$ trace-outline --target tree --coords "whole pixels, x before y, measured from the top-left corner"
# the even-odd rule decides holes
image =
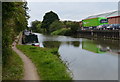
[[[29,17],[27,11],[28,10],[27,3],[25,2],[3,2],[2,5],[2,11],[3,9],[2,14],[2,49],[3,47],[2,52],[3,63],[2,61],[3,65],[4,65],[7,59],[12,54],[11,47],[12,43],[15,39],[15,38],[19,33],[21,31],[25,29],[26,27],[27,29],[27,20]]]
[[[58,30],[64,27],[64,24],[60,21],[57,20],[55,21],[50,25],[49,29],[50,33],[54,31]]]
[[[77,31],[80,27],[79,22],[73,21],[64,21],[63,23],[65,24],[66,28],[70,28],[71,29],[71,33],[76,33]]]
[[[72,22],[70,28],[71,26],[71,29],[72,33],[76,33],[79,28],[80,28],[79,23],[80,22]]]
[[[32,22],[31,25],[31,30],[34,32],[40,32],[41,28],[41,21],[36,20]]]
[[[42,23],[41,28],[45,28],[47,32],[48,34],[49,32],[49,28],[52,23],[56,20],[59,20],[59,18],[57,14],[52,11],[48,12],[44,15]]]
[[[64,25],[65,23],[66,28],[70,28],[72,24],[72,21],[63,21]]]

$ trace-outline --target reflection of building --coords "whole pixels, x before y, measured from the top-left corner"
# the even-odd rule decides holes
[[[90,16],[85,19],[87,19],[91,18],[104,17],[108,18],[108,23],[111,24],[120,24],[120,15],[118,14],[120,11],[119,12],[116,10],[114,11],[112,11],[108,12],[95,15]]]
[[[89,41],[83,41],[82,44],[82,49],[83,49],[96,53],[101,53],[106,52],[100,49],[102,48],[98,47],[98,45],[93,42],[94,41],[87,40]]]

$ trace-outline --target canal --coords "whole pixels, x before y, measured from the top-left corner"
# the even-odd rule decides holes
[[[40,47],[56,48],[60,49],[58,51],[60,55],[61,60],[65,63],[67,64],[68,69],[69,69],[74,80],[118,80],[118,54],[117,54],[119,51],[119,41],[115,40],[105,40],[98,38],[100,39],[91,39],[81,38],[77,38],[66,36],[55,36],[45,35],[36,33],[34,33],[38,35],[39,43],[40,43]]]

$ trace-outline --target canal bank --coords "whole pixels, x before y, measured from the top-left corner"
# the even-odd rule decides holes
[[[30,58],[37,68],[37,71],[42,81],[43,80],[72,80],[72,79],[69,72],[67,70],[66,66],[59,58],[59,56],[57,48],[51,49],[47,48],[43,48],[27,45],[18,45],[17,48],[21,50],[23,52]]]
[[[41,47],[52,48],[53,48],[57,47],[58,49],[59,54],[62,61],[67,64],[67,66],[71,71],[73,75],[73,79],[76,80],[117,80],[118,78],[118,56],[117,52],[119,51],[119,41],[115,40],[103,39],[100,40],[99,38],[97,39],[91,39],[81,38],[77,38],[66,36],[58,36],[44,35],[36,33],[34,34],[38,35],[39,42]],[[105,48],[109,47],[110,51],[106,51],[103,53],[98,53],[93,49],[94,50],[89,50],[90,47],[91,49],[91,44],[95,46],[96,48],[107,49]],[[88,46],[89,48],[86,49],[85,46]]]
[[[81,37],[92,38],[99,38],[106,39],[115,40],[119,40],[120,38],[120,30],[81,30],[77,32],[77,37]]]
[[[58,52],[58,48],[51,48],[53,49],[45,48],[41,48],[37,46],[33,45],[34,44],[38,43],[38,38],[36,34],[32,33],[31,34],[28,30],[27,32],[23,32],[22,37],[23,45],[17,45],[17,48],[21,50],[24,54],[26,54],[27,57],[31,59],[31,60],[35,65],[40,78],[40,80],[72,80],[72,78],[70,74],[70,72],[68,72],[68,70],[65,64],[66,63],[64,63],[60,60]]]

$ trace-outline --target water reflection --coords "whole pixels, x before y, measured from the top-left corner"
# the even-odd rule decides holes
[[[90,40],[81,38],[77,38],[62,36],[50,36],[39,34],[39,41],[44,47],[55,48],[59,48],[59,53],[60,55],[62,60],[66,63],[67,63],[68,68],[72,71],[73,75],[73,79],[76,80],[118,80],[118,54],[116,54],[119,50],[119,46],[118,48],[119,43],[118,41],[106,40],[98,39],[94,39]],[[107,52],[106,50],[104,49],[109,49]],[[104,51],[105,50],[104,53],[103,54],[103,49]]]
[[[108,51],[109,51],[109,47],[101,47],[101,45],[98,45],[91,40],[86,40],[88,41],[83,41],[82,44],[82,49],[83,49],[93,52],[98,53],[102,53]]]
[[[108,53],[101,53],[103,54],[96,53],[83,49],[82,50],[82,45],[81,43],[79,47],[74,47],[73,45],[63,44],[62,44],[59,49],[59,52],[61,56],[61,59],[66,62],[67,60],[67,64],[71,71],[72,71],[73,75],[73,79],[78,80],[117,80],[118,78],[118,57],[119,56]]]
[[[44,47],[53,48],[59,48],[59,47],[61,43],[62,42],[56,41],[44,41],[43,43]]]
[[[80,42],[78,41],[74,41],[73,40],[72,45],[74,45],[74,47],[79,47],[80,46]]]
[[[95,38],[94,43],[101,45],[103,47],[109,47],[111,51],[111,52],[115,52],[116,53],[120,52],[119,49],[120,48],[119,44],[119,40],[104,40],[100,39],[96,39]]]

